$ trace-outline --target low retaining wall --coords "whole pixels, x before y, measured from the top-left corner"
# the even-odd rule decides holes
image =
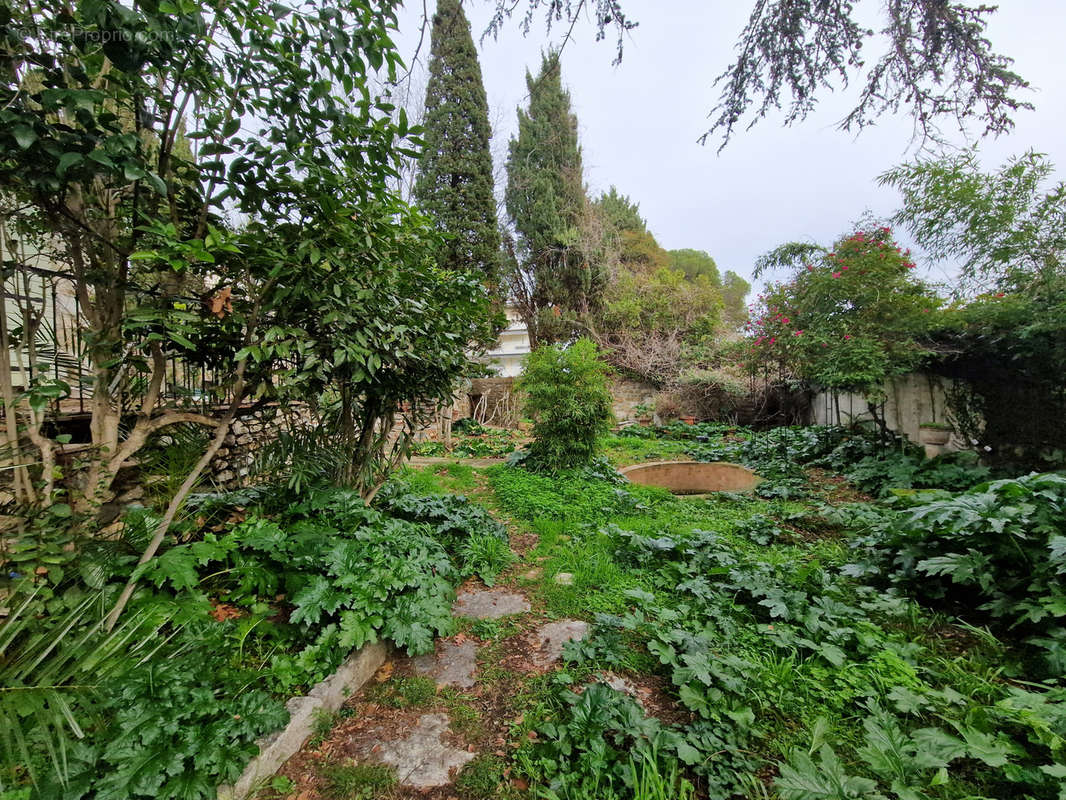
[[[621,470],[621,474],[635,484],[665,488],[675,494],[700,494],[721,491],[751,491],[762,481],[760,477],[745,467],[725,462],[674,461],[632,465]]]
[[[362,687],[385,662],[387,651],[385,644],[375,643],[364,647],[350,656],[334,674],[314,686],[307,695],[290,699],[285,705],[290,713],[290,721],[283,729],[259,741],[259,755],[248,764],[240,778],[231,786],[219,786],[218,800],[241,800],[252,795],[282,767],[286,761],[294,755],[312,735],[316,712],[320,710],[325,713],[336,712],[348,697]]]

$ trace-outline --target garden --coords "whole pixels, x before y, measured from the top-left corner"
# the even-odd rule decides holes
[[[153,527],[148,513],[128,522],[120,539],[73,551],[22,551],[19,563],[48,565],[50,579],[14,593],[4,630],[5,682],[45,680],[80,690],[44,692],[35,705],[4,706],[22,719],[5,725],[10,746],[42,796],[205,797],[239,776],[261,737],[286,723],[285,700],[329,675],[353,649],[380,639],[394,648],[396,662],[433,651],[435,637],[476,643],[476,683],[463,689],[438,688],[431,679],[386,671],[319,724],[319,732],[289,768],[262,790],[266,796],[405,797],[394,771],[335,757],[333,746],[357,720],[397,708],[427,713],[440,708],[476,757],[455,773],[446,790],[457,797],[664,798],[710,797],[859,798],[1061,797],[1064,774],[1066,617],[1066,478],[1052,473],[1001,478],[965,456],[928,459],[913,444],[881,441],[874,431],[808,427],[760,431],[710,423],[659,428],[630,427],[606,438],[610,458],[535,444],[514,464],[472,469],[461,462],[400,471],[368,506],[352,491],[318,488],[299,494],[273,487],[194,497],[172,544],[147,566],[135,567],[139,544]],[[687,459],[744,463],[766,478],[753,493],[688,497],[627,483],[613,464],[647,457],[649,445]],[[457,585],[511,589],[529,600],[527,612],[479,621],[452,614]],[[529,637],[537,625],[560,620],[588,622],[586,634],[564,644],[559,664],[531,661]],[[134,571],[143,585],[119,626],[106,633],[95,610]],[[536,465],[540,459],[577,458],[587,463],[546,471]],[[50,716],[65,707],[82,736]]]
[[[892,219],[863,218],[831,242],[769,242],[748,281],[701,250],[660,246],[636,202],[613,187],[591,196],[560,49],[541,53],[496,176],[487,98],[471,26],[460,0],[423,10],[427,82],[416,103],[398,44],[403,3],[348,0],[328,6],[252,0],[0,3],[0,483],[0,800],[735,800],[1066,800],[1066,190],[1048,157],[1030,151],[990,169],[975,150],[943,151],[880,175],[903,199]],[[992,133],[1008,131],[1026,86],[983,36],[990,9],[922,0],[891,11],[885,32],[864,31],[851,12],[757,3],[713,124],[729,140],[740,117],[793,101],[792,123],[845,63],[862,72],[861,41],[887,35],[895,53],[872,69],[855,125],[902,105],[929,136],[930,117],[980,115]],[[629,470],[661,462],[732,468],[750,478],[750,489],[671,492]],[[518,7],[578,25],[585,3],[500,2],[483,35],[496,35]],[[619,1],[597,0],[594,35],[634,30]],[[525,335],[518,378],[503,378],[506,336]],[[919,276],[919,261],[953,267],[948,284]],[[490,375],[495,407],[472,387]]]

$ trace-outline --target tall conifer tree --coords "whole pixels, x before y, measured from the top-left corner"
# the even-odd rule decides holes
[[[432,31],[431,54],[423,124],[425,148],[414,189],[414,195],[420,207],[436,220],[440,228],[450,236],[441,255],[441,265],[482,275],[487,284],[498,285],[501,250],[494,189],[493,165],[489,147],[491,134],[486,93],[469,23],[462,8],[461,0],[438,0]]]
[[[527,72],[526,80],[529,93],[529,109],[518,109],[518,135],[509,142],[508,181],[505,197],[507,209],[517,234],[517,262],[511,277],[512,293],[521,306],[534,345],[565,337],[572,329],[572,319],[588,312],[602,292],[602,277],[576,245],[586,204],[576,116],[572,113],[570,95],[563,87],[558,53],[545,55],[536,80]]]

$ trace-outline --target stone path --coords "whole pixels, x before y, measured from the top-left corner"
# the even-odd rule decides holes
[[[467,591],[459,594],[452,610],[453,615],[460,617],[468,617],[476,619],[489,619],[527,612],[531,609],[528,601],[523,595],[511,592],[504,589],[487,589],[483,590]]]
[[[460,770],[482,751],[500,756],[511,719],[482,719],[482,730],[473,738],[461,735],[448,712],[439,710],[442,701],[465,705],[468,714],[490,716],[496,710],[485,694],[495,691],[486,686],[479,675],[479,650],[490,645],[462,633],[437,642],[435,652],[417,657],[394,659],[379,671],[379,682],[368,689],[371,697],[383,696],[386,702],[372,699],[360,706],[351,723],[341,722],[311,753],[307,747],[287,764],[285,773],[300,785],[313,784],[322,764],[383,764],[393,768],[401,791],[400,797],[452,797],[451,788]],[[528,598],[510,588],[466,588],[459,592],[452,611],[455,617],[486,621],[513,617],[516,631],[506,639],[507,649],[495,655],[495,662],[485,662],[520,675],[550,670],[560,661],[565,643],[588,635],[588,623],[578,620],[535,621]],[[424,711],[404,710],[387,705],[389,686],[413,678],[430,678],[437,686],[437,695]],[[307,797],[325,796],[312,791]]]
[[[452,746],[442,740],[450,725],[449,717],[444,713],[423,714],[419,719],[415,728],[408,737],[397,741],[384,742],[378,752],[381,762],[395,768],[399,785],[420,789],[425,789],[444,785],[452,781],[453,772],[475,758],[475,754]]]
[[[477,648],[473,641],[456,642],[447,641],[440,644],[436,653],[419,656],[411,660],[411,665],[416,674],[431,677],[435,680],[438,687],[450,686],[460,688],[472,688],[475,684],[475,677]]]
[[[576,620],[564,620],[544,624],[536,630],[537,649],[532,652],[532,659],[534,664],[539,667],[544,668],[561,659],[564,644],[570,641],[583,639],[587,635],[589,626],[587,622]]]

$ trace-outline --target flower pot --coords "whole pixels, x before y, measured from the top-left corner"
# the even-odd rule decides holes
[[[946,445],[949,441],[953,432],[950,428],[927,426],[919,426],[919,437],[922,444],[938,446]]]
[[[652,419],[650,416],[641,416],[637,418],[637,422],[641,425],[646,427],[651,425]]]
[[[697,419],[693,416],[682,416],[681,421],[689,425],[694,425]]]

